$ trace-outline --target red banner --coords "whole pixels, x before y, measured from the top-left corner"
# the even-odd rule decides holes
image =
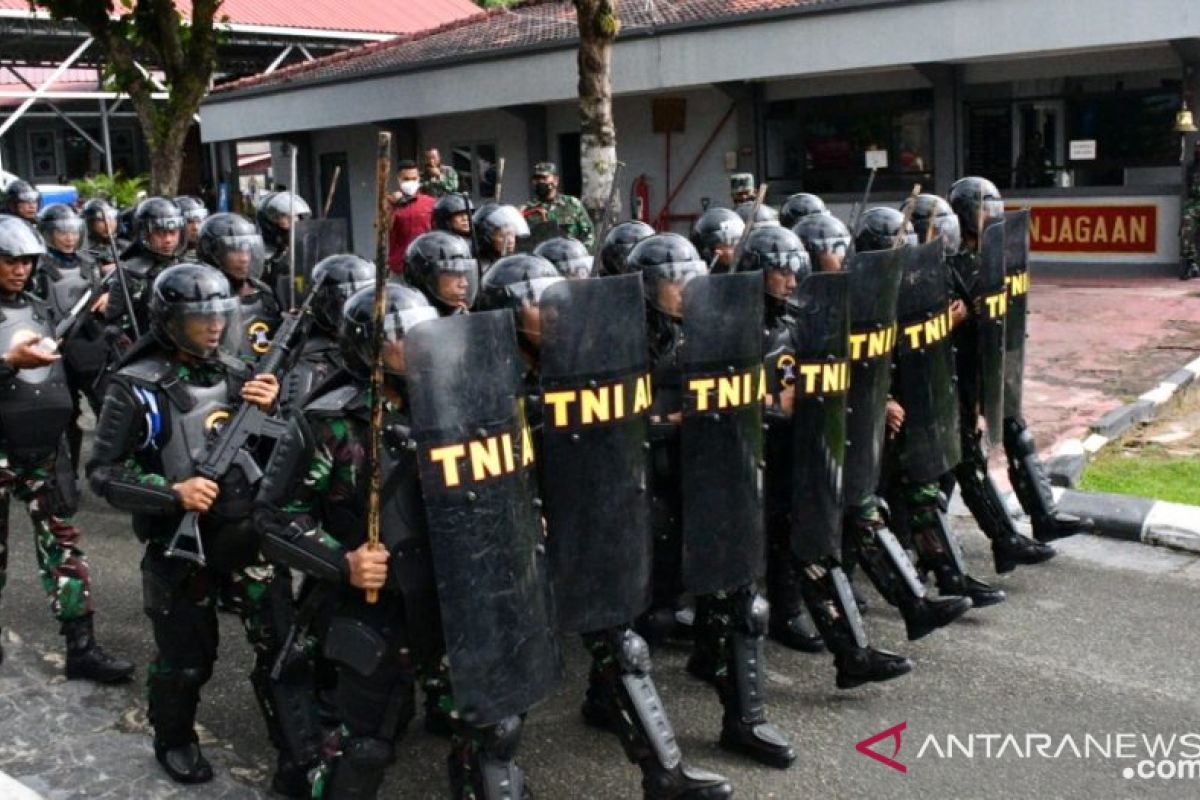
[[[1061,253],[1155,254],[1157,249],[1158,206],[1151,204],[1139,205],[1043,206],[1031,207],[1030,234],[1031,252]]]

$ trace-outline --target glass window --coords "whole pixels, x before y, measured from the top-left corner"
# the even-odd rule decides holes
[[[459,190],[470,194],[478,199],[489,199],[495,197],[498,174],[498,158],[496,142],[477,142],[452,145],[452,166],[459,175]]]
[[[933,154],[932,117],[932,94],[929,90],[871,95],[775,102],[768,105],[766,119],[768,180],[781,184],[790,191],[802,190],[817,193],[861,193],[867,179],[865,155],[868,150],[886,150],[889,165],[876,176],[875,189],[885,191],[908,191],[914,182],[931,183]]]

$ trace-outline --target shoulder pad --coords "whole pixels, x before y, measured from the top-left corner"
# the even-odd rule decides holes
[[[115,375],[128,378],[141,383],[157,385],[171,372],[173,364],[170,358],[160,354],[152,354],[129,363],[122,367]]]
[[[340,386],[322,394],[309,402],[304,408],[304,413],[316,416],[330,416],[342,414],[348,411],[355,411],[365,406],[365,392],[356,384],[352,383]]]

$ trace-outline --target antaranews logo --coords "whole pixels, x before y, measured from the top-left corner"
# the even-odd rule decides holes
[[[1113,732],[1058,733],[1030,732],[1018,733],[973,732],[961,734],[925,734],[914,760],[964,761],[1013,759],[1054,761],[1062,759],[1116,761],[1120,777],[1130,780],[1200,781],[1200,732],[1169,733]],[[909,766],[899,760],[903,733],[909,728],[906,720],[855,743],[856,751],[891,769],[907,775]]]

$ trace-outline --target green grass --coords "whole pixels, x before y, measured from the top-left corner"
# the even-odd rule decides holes
[[[1141,450],[1120,450],[1102,456],[1089,465],[1080,482],[1080,488],[1091,491],[1126,494],[1200,506],[1200,458],[1168,455],[1159,448],[1149,447]]]

